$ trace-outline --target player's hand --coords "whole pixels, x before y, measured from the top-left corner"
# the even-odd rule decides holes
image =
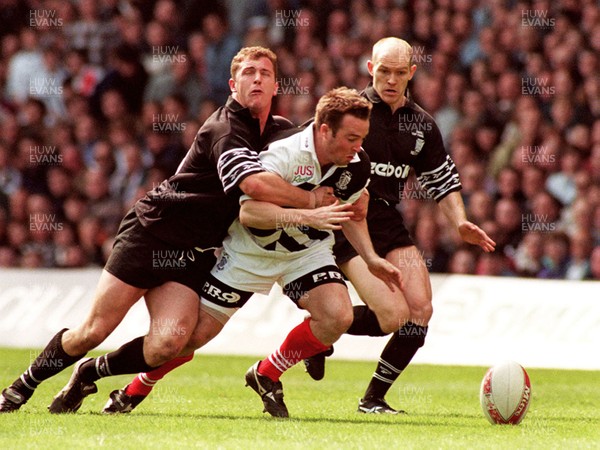
[[[367,263],[369,271],[384,282],[392,292],[396,292],[396,288],[403,290],[403,282],[402,275],[399,269],[385,259],[380,257],[377,257]]]
[[[368,210],[369,199],[370,195],[366,188],[364,189],[362,194],[356,202],[352,204],[352,209],[351,209],[354,213],[352,220],[356,221],[360,221],[366,219]]]
[[[491,252],[495,250],[496,243],[480,228],[476,225],[469,221],[465,221],[459,225],[458,230],[461,237],[464,241],[471,244],[480,246],[485,252]]]
[[[334,194],[332,187],[322,186],[312,191],[315,196],[315,208],[319,208],[319,207],[331,205],[337,201],[337,199]]]
[[[334,204],[327,206],[317,208],[313,210],[308,210],[306,225],[316,229],[327,230],[338,230],[342,229],[341,224],[351,219],[354,213],[351,210],[351,205],[345,204],[340,205],[337,199]]]

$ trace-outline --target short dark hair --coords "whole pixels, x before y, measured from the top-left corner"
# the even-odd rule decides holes
[[[332,130],[334,137],[339,128],[344,115],[349,114],[361,119],[368,120],[370,116],[372,105],[368,100],[360,95],[356,90],[345,87],[339,87],[331,90],[321,97],[316,107],[315,122],[317,128],[326,123]]]

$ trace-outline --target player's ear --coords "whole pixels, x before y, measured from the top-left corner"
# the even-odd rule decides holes
[[[374,65],[372,61],[370,60],[368,60],[367,63],[367,68],[370,75],[373,76],[373,71]]]
[[[410,68],[409,80],[412,79],[413,76],[417,69],[417,68],[416,64],[413,64]]]
[[[275,83],[275,89],[273,95],[274,98],[277,94],[279,90],[279,85],[277,81]]]
[[[235,86],[235,82],[231,77],[228,82],[230,89],[232,93],[236,93],[237,91]]]
[[[329,130],[330,132],[330,128],[327,124],[323,123],[322,123],[319,128],[319,133],[324,136],[326,135]]]

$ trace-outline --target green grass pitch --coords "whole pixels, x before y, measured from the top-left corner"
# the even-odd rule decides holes
[[[95,448],[141,449],[150,448],[321,449],[363,448],[368,449],[411,448],[535,449],[600,448],[600,372],[529,369],[533,394],[529,410],[523,422],[517,426],[492,426],[484,418],[479,403],[479,387],[486,368],[446,366],[412,365],[401,376],[386,397],[390,404],[407,410],[408,415],[390,416],[369,416],[356,413],[357,401],[363,392],[374,368],[374,363],[329,360],[325,379],[319,382],[311,381],[299,364],[283,376],[285,399],[292,417],[288,420],[274,419],[262,412],[262,402],[252,390],[244,387],[243,374],[256,359],[241,357],[196,355],[194,360],[170,374],[158,385],[148,399],[129,415],[107,416],[100,413],[110,391],[122,387],[132,377],[122,376],[98,381],[99,393],[86,399],[79,413],[57,416],[48,414],[46,408],[54,394],[63,387],[72,372],[70,368],[42,384],[28,404],[16,413],[0,415],[0,448],[88,449]],[[23,371],[37,351],[2,349],[0,353],[0,387],[5,387]]]

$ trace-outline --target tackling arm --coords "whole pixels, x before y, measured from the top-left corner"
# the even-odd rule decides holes
[[[328,187],[322,187],[311,191],[307,191],[294,186],[285,181],[278,175],[271,172],[265,171],[248,175],[239,185],[240,189],[246,194],[256,200],[273,203],[280,206],[311,209],[322,206],[332,204],[335,200],[332,188]]]
[[[269,229],[282,228],[294,226],[307,226],[318,229],[325,229],[334,230],[341,229],[341,223],[349,220],[353,214],[350,210],[351,205],[339,205],[336,201],[333,205],[321,207],[314,209],[295,209],[283,208],[272,203],[253,200],[247,200],[242,203],[239,218],[243,226],[261,229]]]

